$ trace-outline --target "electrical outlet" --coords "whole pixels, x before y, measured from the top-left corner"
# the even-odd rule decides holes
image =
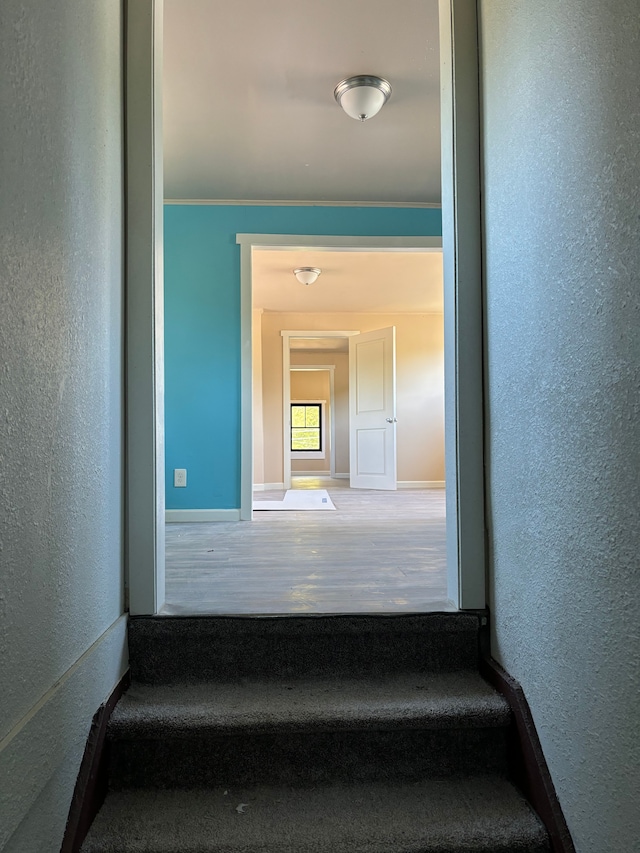
[[[174,487],[187,487],[187,469],[179,469],[175,468],[174,471]]]

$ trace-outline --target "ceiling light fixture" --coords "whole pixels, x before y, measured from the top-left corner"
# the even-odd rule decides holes
[[[337,102],[350,117],[363,122],[377,114],[389,98],[393,89],[388,81],[375,75],[357,75],[341,81],[334,90],[334,96]]]
[[[293,271],[297,279],[301,284],[308,285],[313,284],[321,273],[321,269],[313,267],[300,267]]]

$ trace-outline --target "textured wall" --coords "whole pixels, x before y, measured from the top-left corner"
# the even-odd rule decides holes
[[[530,704],[558,793],[579,853],[638,850],[640,772],[638,692],[640,681],[639,609],[640,333],[640,21],[637,0],[480,0],[484,159],[484,205],[487,327],[488,507],[491,544],[491,605],[494,616],[493,653],[522,684]]]
[[[0,6],[0,408],[0,550],[2,562],[0,594],[0,776],[12,779],[11,799],[2,798],[0,849],[54,775],[73,780],[92,711],[73,701],[60,713],[70,672],[85,672],[86,681],[72,689],[101,701],[112,688],[122,648],[102,663],[70,670],[102,638],[122,613],[122,240],[121,3],[117,0],[50,0],[4,0]],[[33,814],[28,851],[58,849],[70,791],[57,788],[56,821]]]

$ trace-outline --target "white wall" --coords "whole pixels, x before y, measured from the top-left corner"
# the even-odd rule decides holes
[[[637,851],[640,832],[637,797],[640,787],[639,689],[640,683],[639,483],[640,361],[640,17],[637,1],[595,2],[589,0],[480,0],[486,286],[488,522],[491,542],[490,565],[493,653],[524,688],[578,853]]]
[[[122,25],[120,0],[3,0],[0,10],[0,366],[1,559],[0,632],[0,849],[14,853],[49,853],[59,849],[70,800],[91,717],[118,680],[125,667],[122,552],[122,130],[121,109]]]

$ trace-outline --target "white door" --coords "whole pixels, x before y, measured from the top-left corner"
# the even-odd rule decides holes
[[[392,490],[397,489],[396,470],[396,425],[395,326],[349,337],[349,427],[350,449],[350,487]]]

